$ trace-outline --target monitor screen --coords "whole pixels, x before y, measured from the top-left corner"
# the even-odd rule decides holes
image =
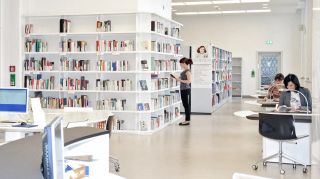
[[[0,112],[20,113],[27,113],[28,111],[28,89],[26,88],[0,88]]]
[[[45,128],[42,139],[42,144],[43,154],[42,158],[43,168],[43,173],[44,179],[59,179],[63,178],[64,172],[64,157],[63,153],[64,147],[64,141],[63,132],[62,121],[62,117],[57,117],[47,126]]]

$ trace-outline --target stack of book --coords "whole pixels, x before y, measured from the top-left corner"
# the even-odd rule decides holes
[[[129,62],[127,60],[117,61],[108,61],[100,59],[97,63],[97,70],[100,71],[129,71]]]
[[[50,71],[54,70],[54,62],[52,61],[47,60],[46,57],[42,57],[41,60],[35,60],[34,56],[29,59],[26,59],[24,62],[24,70],[27,71]]]
[[[48,50],[48,43],[43,41],[42,39],[34,39],[30,40],[27,40],[25,43],[25,51],[28,52],[47,52]]]
[[[60,90],[88,90],[88,88],[89,80],[86,80],[84,76],[80,76],[82,77],[80,79],[68,77],[69,78],[60,78]]]
[[[105,99],[96,101],[96,104],[97,110],[110,110],[123,111],[127,110],[127,104],[126,99],[110,98],[109,99]]]
[[[109,20],[105,21],[97,21],[96,24],[96,31],[99,32],[111,32],[111,21]]]
[[[112,91],[131,91],[132,89],[132,81],[128,79],[126,81],[125,79],[119,80],[106,80],[96,79],[96,88],[97,90]]]
[[[62,57],[60,60],[60,64],[62,72],[63,71],[89,71],[90,69],[90,61],[88,60],[84,60],[70,59],[66,57]]]
[[[96,51],[99,52],[103,52],[120,51],[134,51],[135,49],[134,40],[126,40],[122,41],[114,40],[97,40],[96,43]]]
[[[87,49],[87,42],[85,41],[74,41],[70,39],[66,40],[68,41],[62,41],[60,44],[61,52],[85,52]]]
[[[37,78],[32,78],[32,77],[28,75],[24,76],[24,87],[27,88],[35,90],[43,90],[43,89],[47,90],[51,90],[55,89],[55,77],[51,75],[49,79],[42,79],[42,75],[40,74],[39,74],[35,77]]]

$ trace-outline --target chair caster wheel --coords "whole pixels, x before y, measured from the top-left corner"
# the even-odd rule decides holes
[[[281,169],[280,172],[280,174],[284,175],[285,173],[285,171]]]
[[[293,164],[293,169],[296,169],[296,164]]]
[[[303,168],[303,173],[307,173],[307,168]]]
[[[252,165],[252,169],[255,170],[259,169],[258,168],[258,166],[256,165]]]
[[[263,166],[267,166],[267,162],[263,162]]]

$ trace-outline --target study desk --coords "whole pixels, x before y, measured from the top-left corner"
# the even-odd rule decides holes
[[[309,135],[309,137],[301,139],[296,141],[297,143],[298,144],[288,143],[284,143],[283,146],[283,152],[294,158],[307,164],[307,165],[311,165],[311,132],[312,116],[315,114],[297,113],[279,113],[271,112],[272,114],[283,115],[293,115],[295,122],[296,134],[297,136],[302,135]],[[279,146],[278,142],[275,141],[270,139],[264,138],[263,139],[263,158],[265,158],[274,154],[278,152]],[[246,117],[246,118],[250,120],[259,120],[259,114],[253,114]],[[278,159],[271,159],[273,160],[268,160],[271,162],[278,162]],[[283,159],[285,164],[286,163],[291,163],[290,161]],[[265,113],[267,112],[262,112]]]

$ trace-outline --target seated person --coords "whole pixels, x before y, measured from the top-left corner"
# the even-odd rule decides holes
[[[288,74],[284,79],[285,89],[286,87],[287,91],[282,92],[281,97],[280,95],[279,107],[284,106],[291,107],[291,111],[297,111],[297,109],[301,109],[306,110],[307,104],[307,102],[305,98],[306,97],[308,101],[308,107],[311,112],[312,108],[312,101],[310,91],[306,88],[300,86],[299,80],[297,76],[293,74]],[[303,95],[295,91],[293,90],[296,90],[302,93]],[[302,96],[304,95],[305,97]]]
[[[283,80],[284,82],[284,75],[281,73],[279,73],[275,76],[274,81],[272,84],[271,83],[268,89],[268,93],[266,97],[265,96],[266,101],[268,99],[273,99],[273,101],[279,101],[280,96],[281,94],[279,89],[283,89],[284,87]]]

